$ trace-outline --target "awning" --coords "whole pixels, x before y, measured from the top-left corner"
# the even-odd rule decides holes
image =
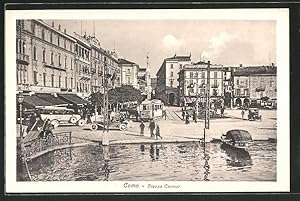
[[[89,102],[85,100],[74,94],[58,94],[59,97],[64,100],[68,102],[69,103],[73,104],[80,105],[88,104]]]
[[[53,105],[53,104],[47,101],[42,99],[35,95],[27,96],[26,95],[24,96],[24,100],[23,104],[29,108],[33,108],[41,106],[48,106]]]
[[[36,96],[43,100],[51,103],[51,105],[56,106],[66,106],[70,104],[59,97],[51,94],[41,93],[37,93]]]

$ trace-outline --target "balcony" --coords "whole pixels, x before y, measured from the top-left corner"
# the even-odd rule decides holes
[[[55,66],[53,65],[55,64],[45,64],[43,65],[47,68],[49,68],[61,71],[66,71],[66,69]]]
[[[17,53],[17,62],[21,64],[28,65],[29,63],[29,55],[21,54],[22,53]]]

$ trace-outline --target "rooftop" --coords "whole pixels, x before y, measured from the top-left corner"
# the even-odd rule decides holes
[[[118,59],[120,64],[129,64],[136,65],[136,63],[129,61],[125,59],[120,58]]]
[[[167,58],[165,59],[168,60],[179,60],[184,61],[182,60],[186,61],[190,61],[191,59],[191,54],[187,56],[179,55],[181,56],[177,55],[176,56],[176,52],[175,55],[173,57]]]
[[[277,73],[277,67],[275,66],[249,66],[245,67],[241,67],[237,68],[236,69],[233,73],[233,75],[238,76],[245,76],[257,74],[272,74],[276,75]]]

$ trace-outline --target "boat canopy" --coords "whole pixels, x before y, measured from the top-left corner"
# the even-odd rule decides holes
[[[226,135],[225,139],[231,140],[235,142],[239,142],[252,141],[252,137],[250,133],[248,131],[239,129],[235,129],[237,130],[231,130],[226,133]]]

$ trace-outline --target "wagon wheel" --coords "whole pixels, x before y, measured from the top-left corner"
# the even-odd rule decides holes
[[[92,130],[97,130],[98,129],[98,125],[96,124],[92,124],[91,127]]]
[[[78,119],[77,125],[80,126],[84,126],[86,122],[84,121],[86,120],[81,119],[79,121]]]
[[[119,127],[120,130],[123,131],[127,129],[127,126],[124,124],[120,124]]]
[[[51,124],[55,127],[53,128],[57,128],[59,125],[59,121],[55,119],[51,121]]]
[[[77,118],[73,116],[74,117],[71,117],[69,121],[71,122],[69,123],[75,124],[77,122]]]

